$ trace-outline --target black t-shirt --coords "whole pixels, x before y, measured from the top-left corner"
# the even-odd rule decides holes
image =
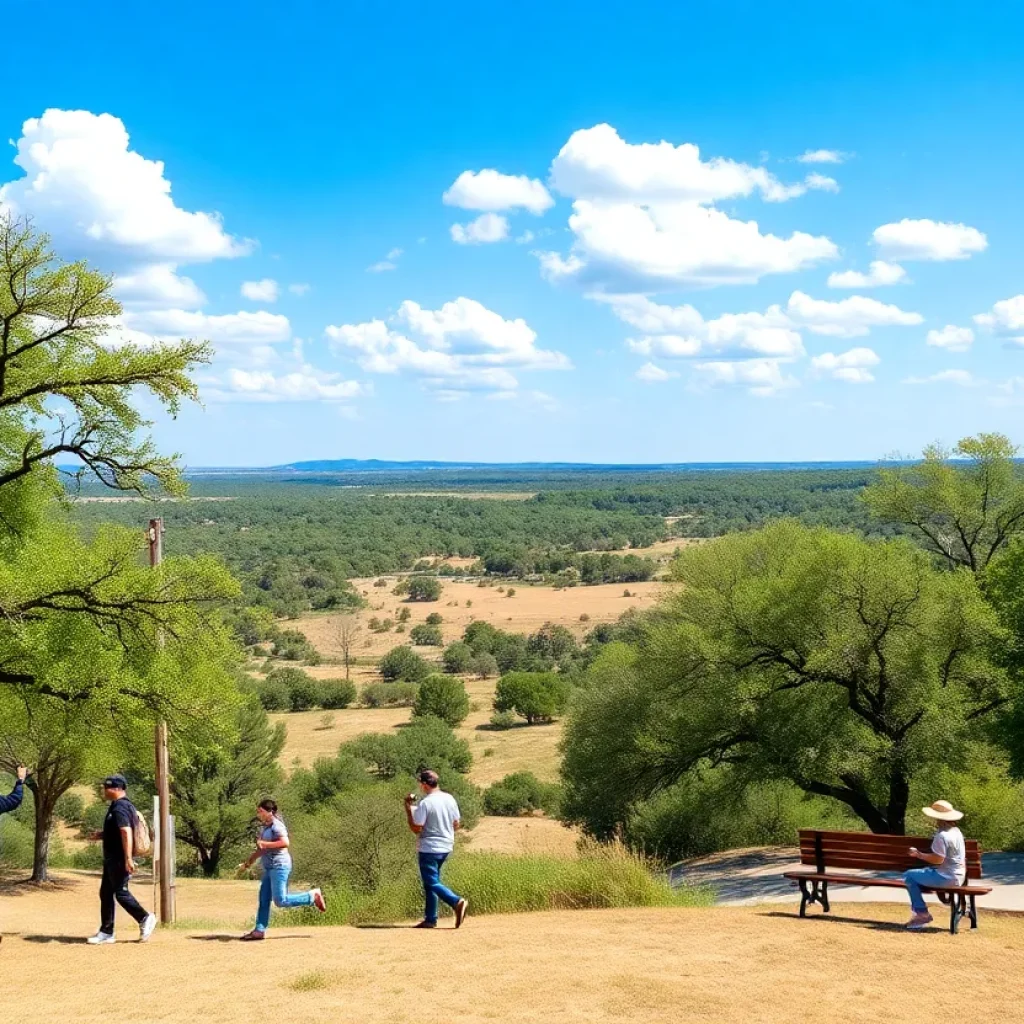
[[[120,832],[121,828],[134,828],[135,818],[135,810],[130,801],[126,797],[111,801],[104,821],[102,846],[104,862],[124,864],[124,851]]]

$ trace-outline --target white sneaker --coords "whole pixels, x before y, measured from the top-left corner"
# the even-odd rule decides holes
[[[112,944],[116,942],[114,934],[109,934],[99,931],[95,935],[90,937],[86,940],[89,945]]]
[[[140,923],[140,942],[146,942],[156,929],[158,922],[157,916],[151,913]]]

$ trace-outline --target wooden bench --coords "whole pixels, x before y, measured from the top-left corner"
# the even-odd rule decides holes
[[[801,864],[810,866],[813,871],[789,871],[783,876],[798,883],[802,894],[799,915],[805,918],[808,905],[818,903],[827,914],[830,910],[828,884],[906,888],[902,878],[889,878],[855,874],[844,874],[833,869],[853,869],[898,872],[929,866],[924,862],[909,855],[910,846],[927,853],[931,849],[932,838],[833,831],[799,830]],[[969,915],[972,929],[977,927],[976,897],[991,893],[991,887],[966,884],[982,877],[981,849],[977,841],[966,839],[966,873],[965,885],[938,888],[922,887],[922,891],[935,893],[943,904],[950,907],[950,932],[956,935],[961,918]]]

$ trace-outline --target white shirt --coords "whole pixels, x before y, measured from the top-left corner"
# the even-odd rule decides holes
[[[935,867],[939,873],[956,884],[962,884],[966,878],[966,855],[964,838],[959,828],[955,826],[945,830],[940,829],[935,834],[931,848],[932,853],[943,857],[943,862]]]
[[[421,799],[412,809],[413,824],[423,827],[417,838],[417,849],[420,853],[443,854],[451,853],[454,848],[455,834],[455,825],[460,819],[460,813],[456,800],[449,794],[440,790],[436,790]]]

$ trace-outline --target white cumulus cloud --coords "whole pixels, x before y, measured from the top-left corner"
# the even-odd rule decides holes
[[[772,359],[754,359],[742,361],[716,361],[696,364],[694,368],[697,384],[713,388],[741,388],[760,397],[766,397],[800,385],[795,377],[783,373],[781,361]]]
[[[443,195],[443,203],[464,209],[495,212],[523,209],[539,216],[553,205],[554,201],[543,184],[524,175],[516,176],[504,174],[492,169],[485,169],[478,172],[465,170]]]
[[[279,285],[274,279],[265,278],[258,281],[247,281],[242,284],[240,291],[243,297],[258,302],[276,302],[279,296]]]
[[[763,312],[725,314],[708,321],[691,305],[673,306],[655,303],[644,295],[606,295],[598,293],[589,297],[597,301],[608,304],[619,319],[643,332],[645,336],[628,342],[630,349],[641,354],[673,358],[716,355],[737,358],[765,355],[790,360],[804,354],[801,336],[787,315],[776,305]]]
[[[522,319],[508,320],[474,300],[462,297],[431,311],[412,301],[404,301],[390,321],[376,320],[358,324],[330,325],[325,332],[335,352],[350,354],[366,372],[385,374],[406,374],[420,379],[435,392],[458,393],[473,391],[515,391],[519,384],[511,370],[555,370],[572,368],[569,359],[562,353],[537,348],[536,334]]]
[[[868,274],[851,270],[831,273],[827,281],[828,287],[845,289],[862,288],[868,288],[893,285],[905,280],[907,275],[905,269],[897,264],[888,263],[880,260],[870,262]]]
[[[1024,293],[995,303],[989,313],[978,314],[973,317],[975,323],[992,331],[997,335],[1006,339],[1009,344],[1024,346]]]
[[[171,306],[178,307],[194,307],[204,305],[207,298],[192,279],[177,274],[173,264],[152,264],[140,266],[130,272],[115,276],[113,285],[114,291],[119,300],[129,307],[139,309]]]
[[[450,233],[453,240],[459,244],[485,244],[503,241],[509,237],[509,223],[506,217],[493,213],[484,213],[472,221],[466,224],[455,224],[451,226]]]
[[[348,401],[363,394],[363,387],[356,381],[342,379],[340,374],[322,371],[303,363],[298,370],[279,374],[268,371],[255,371],[233,368],[228,371],[223,380],[203,390],[204,397],[218,402],[325,402],[332,403]]]
[[[794,291],[790,297],[786,310],[793,323],[800,325],[817,334],[838,337],[856,337],[868,334],[872,327],[883,326],[912,326],[924,322],[920,313],[903,311],[896,306],[882,303],[877,300],[862,296],[853,296],[837,301],[817,300],[800,291]]]
[[[162,161],[148,159],[130,148],[129,135],[122,120],[109,114],[96,115],[88,111],[49,109],[40,117],[24,121],[15,159],[25,176],[0,187],[0,205],[16,215],[31,215],[36,227],[51,235],[58,252],[72,256],[104,254],[106,265],[118,267],[141,263],[190,263],[243,255],[250,247],[225,233],[218,214],[186,211],[175,204]]]
[[[859,347],[840,353],[825,353],[811,358],[812,370],[821,375],[850,383],[871,383],[875,378],[869,370],[880,363],[880,358],[871,348]]]
[[[933,329],[928,331],[926,338],[927,345],[957,352],[968,351],[975,339],[973,330],[952,325],[948,325],[939,330]]]
[[[230,347],[265,346],[287,341],[291,334],[290,322],[285,316],[264,311],[247,312],[243,311],[233,314],[213,315],[177,309],[126,312],[124,323],[129,329],[147,334],[159,339],[177,340],[183,338],[195,338],[209,340],[219,349]]]
[[[820,149],[816,150],[807,150],[800,156],[796,158],[798,162],[810,164],[839,164],[844,162],[849,155],[838,150]]]
[[[974,386],[980,383],[969,371],[952,369],[921,377],[911,377],[905,379],[903,383],[917,385],[935,383],[946,383],[966,387]]]
[[[657,383],[666,381],[679,376],[678,372],[672,371],[668,371],[651,362],[647,362],[637,370],[635,377],[639,380],[650,383]]]
[[[944,223],[926,219],[913,220],[905,218],[899,222],[886,224],[874,229],[873,238],[883,256],[898,260],[944,261],[965,259],[986,249],[988,244],[986,235],[977,229],[960,223]]]

